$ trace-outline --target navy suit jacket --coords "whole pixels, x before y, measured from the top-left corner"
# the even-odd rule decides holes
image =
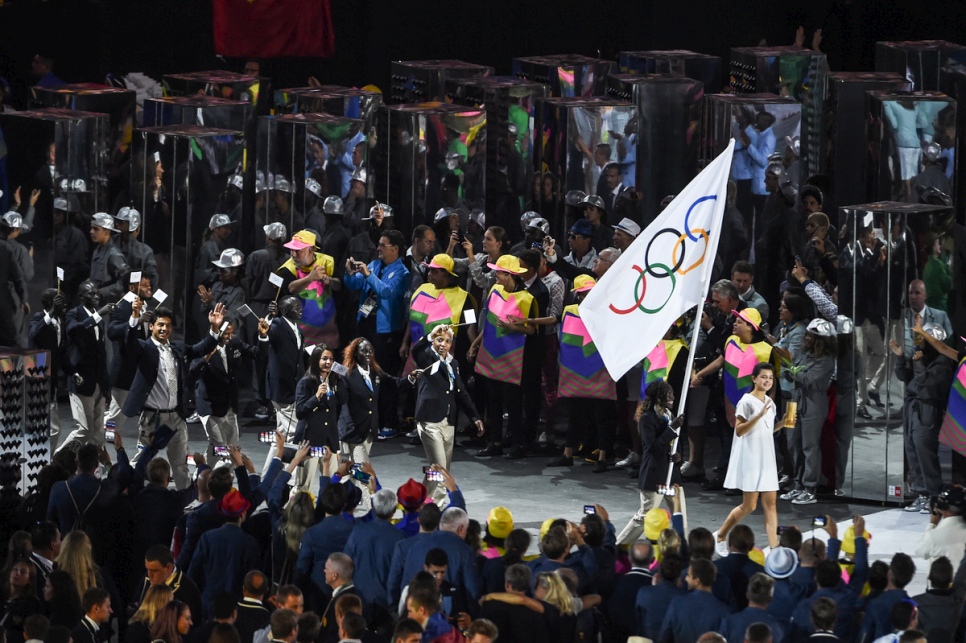
[[[56,523],[64,536],[71,531],[79,513],[84,511],[90,504],[90,508],[85,515],[86,522],[96,526],[96,518],[108,510],[114,497],[117,493],[117,489],[113,482],[108,480],[100,481],[94,475],[81,473],[68,480],[56,482],[50,492],[47,511],[47,519]],[[119,467],[128,467],[128,458],[123,449],[117,455]]]
[[[103,320],[97,324],[82,305],[67,311],[66,320],[66,328],[68,339],[68,374],[78,373],[84,379],[83,383],[79,386],[74,383],[72,378],[68,378],[69,392],[85,396],[93,396],[96,386],[100,385],[102,395],[107,395],[109,387],[109,382],[106,358],[106,324]],[[99,327],[99,338],[95,330],[95,326]]]
[[[675,584],[670,582],[662,582],[657,585],[644,586],[639,591],[635,605],[635,616],[636,626],[634,634],[657,640],[660,633],[664,617],[672,601],[676,598],[686,594],[686,590],[679,587]]]
[[[760,572],[764,573],[764,568],[749,558],[747,554],[730,553],[727,557],[714,561],[719,576],[723,575],[729,579],[731,587],[732,611],[739,611],[748,606],[748,600],[746,595],[749,579],[756,573]]]
[[[212,415],[223,418],[230,410],[238,411],[238,391],[239,385],[236,380],[236,375],[240,370],[246,356],[254,358],[258,348],[250,346],[234,337],[225,346],[225,354],[227,362],[227,371],[225,365],[217,354],[208,361],[204,356],[198,357],[192,362],[190,370],[191,379],[195,382],[195,402],[198,415]]]
[[[136,363],[136,373],[123,408],[124,414],[130,417],[139,417],[160,372],[160,354],[158,348],[151,339],[141,339],[139,326],[129,327],[125,346],[128,354],[127,358]],[[185,408],[183,402],[186,382],[185,371],[189,360],[208,354],[216,347],[217,340],[209,334],[205,338],[196,344],[190,346],[180,342],[170,342],[177,369],[178,388],[177,411],[182,418],[186,417]]]
[[[219,528],[205,533],[201,538],[196,551],[192,557],[188,573],[189,577],[202,591],[203,610],[210,616],[215,596],[221,592],[237,592],[242,585],[246,574],[260,565],[260,557],[257,542],[253,537],[242,530],[240,526],[232,524],[225,524]]]
[[[619,578],[610,599],[607,604],[607,612],[613,625],[618,628],[621,641],[634,634],[635,628],[634,609],[638,593],[641,587],[653,585],[653,575],[649,570],[636,568]],[[503,591],[502,587],[495,589],[488,587],[488,591]],[[487,569],[491,565],[487,562]]]
[[[355,565],[354,583],[362,594],[372,603],[388,607],[388,578],[396,543],[406,538],[405,534],[388,521],[374,517],[370,522],[357,524],[352,531],[346,544],[344,552],[352,559]]]
[[[326,594],[330,593],[325,582],[324,566],[328,557],[331,553],[344,551],[348,539],[355,523],[341,516],[326,516],[321,522],[309,528],[303,535],[297,563],[297,578],[302,580],[310,579],[316,590]]]
[[[417,422],[439,422],[446,420],[455,425],[459,407],[463,409],[473,422],[479,419],[479,415],[467,391],[455,358],[451,361],[454,377],[451,391],[448,370],[442,362],[425,335],[412,346],[413,359],[419,368],[427,368],[439,363],[435,373],[430,370],[425,371],[417,381],[417,397],[414,416]]]
[[[662,643],[686,643],[697,640],[705,632],[720,632],[722,624],[730,614],[729,607],[717,599],[708,591],[692,590],[686,594],[673,599],[664,618],[658,641]],[[777,635],[774,640],[782,640]]]
[[[471,598],[475,600],[481,596],[482,582],[476,564],[476,557],[471,547],[454,533],[446,531],[438,531],[417,540],[408,552],[403,570],[403,581],[407,582],[424,569],[425,558],[430,549],[439,548],[448,554],[448,564],[446,578],[453,586],[463,587]]]
[[[65,321],[61,319],[61,333],[59,343],[56,327],[52,324],[46,324],[44,320],[45,312],[41,310],[32,314],[30,318],[28,332],[29,347],[50,351],[50,363],[49,367],[51,402],[55,399],[59,374],[66,355],[67,334]]]
[[[722,629],[718,630],[728,641],[744,641],[745,633],[748,627],[752,624],[758,622],[768,625],[771,629],[774,641],[780,641],[784,640],[785,627],[771,614],[766,610],[754,607],[748,607],[743,610],[728,617]]]
[[[398,605],[403,586],[407,585],[412,578],[404,578],[404,570],[409,552],[416,543],[432,534],[417,533],[397,542],[394,547],[390,569],[387,591],[387,598],[391,607]]]
[[[267,351],[268,358],[267,377],[267,395],[271,401],[284,405],[295,403],[296,388],[298,381],[305,372],[306,358],[305,352],[299,348],[298,339],[286,319],[274,318],[269,328],[267,341],[259,341],[260,348]]]
[[[129,322],[132,312],[132,303],[123,299],[113,311],[107,325],[107,334],[113,345],[113,356],[109,368],[109,376],[112,387],[124,390],[129,390],[133,381],[137,368],[136,362],[128,357],[126,351],[126,343],[129,327]],[[141,330],[141,337],[147,337],[145,330]],[[139,328],[147,328],[142,323]]]
[[[188,569],[195,551],[204,533],[223,526],[225,521],[224,517],[218,510],[219,499],[213,499],[198,507],[186,515],[185,536],[175,564],[181,569]]]

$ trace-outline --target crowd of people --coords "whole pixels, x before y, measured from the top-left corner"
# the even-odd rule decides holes
[[[835,226],[822,210],[827,181],[820,175],[798,185],[795,152],[764,159],[754,151],[775,120],[763,116],[741,124],[708,303],[676,321],[638,368],[617,380],[611,378],[580,316],[585,297],[651,224],[640,215],[641,194],[623,182],[627,167],[586,154],[600,176],[564,198],[566,229],[554,231],[538,202],[509,227],[488,224],[486,212],[447,206],[410,231],[396,230],[392,204],[368,202],[365,169],[352,148],[341,196],[327,196],[304,216],[294,212],[287,180],[256,186],[264,246],[246,255],[236,231],[239,212],[212,214],[192,272],[178,280],[170,259],[138,238],[145,217],[129,204],[108,212],[84,213],[76,199],[34,188],[0,222],[0,343],[49,350],[51,459],[20,497],[5,496],[2,630],[10,640],[185,643],[286,641],[622,641],[633,635],[663,642],[963,641],[961,613],[966,591],[966,491],[943,480],[937,438],[958,362],[948,302],[951,231],[936,228],[923,240],[888,216],[873,214]],[[778,525],[779,501],[807,505],[844,496],[854,417],[871,420],[892,378],[904,384],[903,431],[911,511],[931,515],[917,553],[929,562],[930,590],[914,599],[904,592],[916,569],[907,554],[871,563],[862,517],[840,535],[831,515],[820,519],[828,540]],[[640,490],[640,508],[619,532],[602,505],[588,505],[579,521],[552,515],[543,522],[535,547],[504,506],[472,519],[452,470],[456,446],[479,458],[528,459],[528,466],[570,468],[583,458],[597,475],[628,471]],[[423,446],[427,464],[421,478],[383,489],[371,458],[382,440],[407,439]],[[742,499],[717,531],[687,525],[683,485],[691,484]],[[35,280],[32,251],[21,236],[36,226],[51,231],[57,257],[70,257],[30,311],[27,283]],[[265,454],[243,453],[241,417],[275,424],[260,435]],[[208,439],[206,452],[189,454],[188,425],[198,423]],[[742,521],[762,504],[766,532],[757,536]],[[187,306],[166,306],[163,287],[190,293]],[[706,434],[719,439],[716,466],[705,466]],[[59,399],[65,385],[72,423],[61,431]],[[442,182],[456,196],[461,173],[453,171]],[[34,207],[50,195],[50,222]],[[856,305],[839,311],[840,286]],[[949,200],[936,190],[919,192],[929,202]],[[130,458],[123,444],[134,437],[138,447]]]

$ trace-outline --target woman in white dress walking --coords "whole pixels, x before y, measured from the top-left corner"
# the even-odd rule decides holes
[[[775,369],[770,363],[758,363],[753,370],[753,390],[742,397],[736,407],[735,434],[724,487],[741,489],[743,493],[742,503],[731,511],[717,534],[717,543],[723,543],[732,527],[754,512],[760,498],[764,514],[765,527],[770,547],[776,547],[779,542],[777,531],[778,524],[776,498],[779,487],[773,435],[775,428],[776,407],[769,393],[775,383]]]

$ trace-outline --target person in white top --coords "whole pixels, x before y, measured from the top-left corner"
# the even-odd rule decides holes
[[[947,557],[952,564],[953,568],[957,568],[962,558],[966,541],[966,521],[961,514],[966,506],[966,489],[957,484],[944,484],[932,503],[930,522],[916,547],[915,554],[930,563],[942,556]]]
[[[768,363],[757,363],[752,373],[754,389],[741,398],[736,408],[735,436],[724,487],[741,489],[743,493],[742,503],[731,511],[717,534],[717,544],[725,543],[729,530],[754,511],[760,497],[764,513],[766,533],[771,547],[778,547],[776,495],[779,488],[773,436],[775,429],[776,407],[768,393],[775,384],[774,367]]]

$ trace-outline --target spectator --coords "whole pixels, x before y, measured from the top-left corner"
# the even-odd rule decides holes
[[[628,552],[631,569],[619,578],[612,594],[607,604],[607,611],[614,629],[613,633],[616,639],[623,640],[633,634],[635,628],[634,615],[634,606],[638,592],[641,587],[653,584],[653,574],[650,569],[654,561],[653,545],[648,540],[639,540],[630,546]]]
[[[955,640],[960,629],[963,601],[966,596],[966,562],[960,562],[954,579],[952,564],[944,555],[932,561],[928,577],[928,588],[925,593],[915,596],[912,600],[918,607],[918,628],[922,630],[931,643],[951,643]]]
[[[446,643],[457,642],[465,640],[461,633],[451,625],[439,611],[439,594],[434,581],[430,578],[410,585],[409,595],[407,599],[407,610],[409,618],[415,620],[423,629],[422,642],[427,643]]]
[[[409,550],[406,557],[402,578],[411,578],[423,568],[426,555],[430,550],[438,547],[446,552],[448,560],[446,579],[454,586],[463,587],[474,601],[481,596],[482,583],[476,565],[474,552],[464,540],[469,522],[466,512],[462,508],[452,507],[442,513],[439,525],[439,531],[420,538]]]
[[[155,585],[168,585],[172,590],[174,599],[187,604],[193,613],[202,614],[201,594],[198,588],[189,577],[186,572],[176,566],[170,550],[165,545],[153,545],[147,549],[144,558],[146,576],[143,582],[139,602],[143,600],[148,590]]]
[[[755,547],[755,541],[754,534],[750,528],[743,524],[739,524],[734,527],[728,535],[728,555],[714,562],[718,569],[718,574],[728,578],[731,586],[732,606],[733,611],[739,611],[748,606],[747,591],[750,578],[756,573],[765,571],[763,566],[750,559],[749,554]]]
[[[29,616],[42,613],[42,605],[37,596],[36,582],[37,582],[36,572],[28,557],[17,557],[2,570],[2,582],[0,594],[5,601],[1,623],[8,640],[15,641],[26,638],[24,630],[24,622]]]
[[[111,617],[113,613],[110,595],[106,590],[96,587],[92,587],[83,594],[82,607],[84,615],[79,624],[72,629],[71,636],[75,643],[105,643],[110,640],[113,633],[110,623]],[[164,643],[180,643],[180,641],[167,641]],[[154,635],[152,631],[152,638],[159,638]]]
[[[828,597],[822,597],[812,603],[809,612],[809,621],[814,632],[807,640],[811,643],[835,643],[843,639],[836,635],[832,629],[839,620],[837,604],[834,600]]]
[[[324,567],[325,581],[331,592],[330,599],[325,611],[322,615],[322,632],[326,637],[338,634],[338,627],[335,616],[335,606],[339,598],[346,595],[357,595],[364,606],[366,600],[353,585],[354,568],[353,561],[345,553],[335,552],[328,556]]]
[[[308,587],[304,581],[311,579],[310,605],[315,605],[317,594],[328,595],[325,567],[330,554],[343,551],[353,528],[353,522],[343,516],[343,508],[346,502],[346,486],[342,484],[330,484],[321,490],[318,507],[326,515],[323,520],[304,532],[297,562],[297,584],[304,588]]]
[[[372,498],[372,506],[373,520],[355,525],[345,545],[345,553],[353,562],[356,572],[354,577],[360,593],[367,598],[375,616],[377,611],[381,611],[383,618],[389,618],[388,579],[391,566],[393,552],[397,543],[405,538],[405,534],[394,526],[390,521],[396,510],[398,500],[395,493],[388,489],[381,489]]]
[[[494,643],[497,639],[499,635],[499,630],[493,622],[483,618],[479,618],[472,622],[466,632],[466,637],[467,643]]]
[[[247,572],[242,585],[242,600],[235,605],[236,616],[234,625],[242,641],[248,642],[253,639],[255,633],[267,627],[270,622],[271,613],[264,604],[264,599],[270,589],[270,584],[266,575],[259,571],[254,570]]]
[[[82,604],[76,585],[70,575],[63,570],[55,569],[49,574],[44,590],[43,597],[47,616],[52,626],[61,626],[71,630],[79,623],[83,616]]]
[[[689,593],[671,600],[661,628],[660,640],[665,643],[689,643],[698,639],[706,631],[720,631],[730,611],[728,606],[716,599],[711,591],[717,572],[715,566],[708,560],[697,559],[690,564],[686,577]]]
[[[532,615],[529,608],[522,605],[512,604],[498,600],[486,600],[480,611],[480,617],[491,621],[501,633],[501,640],[520,643],[531,641],[537,643],[549,640],[546,624],[543,619]],[[514,564],[507,568],[505,575],[505,586],[504,591],[515,596],[524,597],[531,586],[531,570],[523,564]]]
[[[166,585],[153,585],[147,591],[143,597],[137,610],[128,620],[128,626],[125,636],[126,643],[151,643],[151,628],[165,606],[173,600],[173,593],[170,587]]]
[[[890,625],[890,614],[893,606],[909,598],[904,588],[913,579],[915,572],[915,565],[912,560],[907,554],[895,553],[889,566],[887,585],[882,594],[871,600],[866,604],[865,613],[858,635],[860,641],[872,641],[888,634],[894,630]]]
[[[684,561],[679,556],[669,555],[661,561],[659,575],[656,584],[642,587],[638,593],[635,605],[635,618],[636,622],[635,635],[657,640],[660,633],[665,615],[672,601],[685,594],[686,590],[680,587],[680,579],[684,566]]]
[[[745,643],[773,643],[773,635],[770,629],[766,624],[760,623],[754,623],[747,628],[743,639]]]
[[[755,267],[748,261],[741,260],[735,262],[731,270],[731,280],[737,289],[739,298],[748,307],[754,308],[758,310],[763,320],[768,320],[770,310],[768,305],[764,298],[755,289],[753,285],[755,274]]]
[[[271,618],[271,633],[270,640],[285,643],[294,643],[297,639],[299,628],[299,621],[298,616],[295,612],[285,609],[279,609],[272,613]]]
[[[421,643],[423,632],[423,628],[419,621],[407,617],[399,620],[393,631],[393,641],[396,643]]]
[[[526,530],[518,528],[511,530],[504,540],[505,553],[500,557],[488,559],[484,564],[481,571],[484,594],[502,591],[502,584],[506,569],[511,565],[524,562],[524,556],[531,542],[530,534]]]
[[[720,632],[724,635],[726,639],[736,641],[741,639],[749,626],[755,623],[762,623],[769,626],[773,634],[777,633],[777,639],[782,640],[784,629],[779,623],[777,619],[769,613],[769,607],[773,600],[775,580],[765,573],[757,572],[749,579],[746,595],[748,606],[742,610],[733,614],[727,618]]]
[[[192,559],[188,572],[189,576],[202,591],[203,607],[206,615],[210,615],[211,606],[215,595],[220,591],[233,591],[241,585],[247,571],[256,568],[260,560],[258,546],[254,538],[240,529],[252,504],[237,491],[233,489],[223,497],[219,505],[219,510],[225,518],[225,525],[205,533],[201,538],[196,552]]]
[[[904,600],[895,603],[892,607],[889,614],[891,628],[891,632],[875,639],[875,643],[898,643],[903,633],[909,630],[915,631],[918,627],[918,607],[910,600]],[[915,638],[919,639],[924,638],[921,633]]]
[[[46,617],[41,614],[34,614],[26,618],[23,623],[23,635],[27,643],[40,643],[45,640],[50,624]]]

